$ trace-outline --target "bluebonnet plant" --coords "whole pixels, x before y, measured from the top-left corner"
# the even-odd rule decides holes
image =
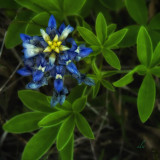
[[[63,82],[64,80],[64,76],[69,74],[77,80],[79,84],[84,83],[88,85],[94,85],[94,81],[85,75],[80,73],[73,61],[78,61],[82,58],[86,57],[92,52],[92,48],[88,48],[83,45],[78,46],[73,38],[67,38],[70,33],[75,29],[69,25],[67,26],[63,23],[57,30],[56,20],[52,14],[47,25],[46,31],[42,29],[40,31],[42,36],[33,36],[33,37],[23,34],[20,35],[23,42],[23,48],[24,58],[23,56],[24,63],[24,67],[18,70],[18,73],[23,76],[28,76],[32,75],[32,81],[27,84],[26,88],[31,89],[37,89],[44,85],[48,85],[48,81],[50,78],[54,78],[54,83],[53,81],[54,89],[53,96],[51,100],[51,106],[54,106],[59,103],[61,104],[65,101],[66,95],[68,93],[68,89],[64,86]],[[70,48],[65,45],[70,44]]]

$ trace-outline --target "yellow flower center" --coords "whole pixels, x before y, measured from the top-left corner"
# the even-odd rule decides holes
[[[60,44],[63,44],[61,43],[63,42],[58,40],[58,35],[56,35],[52,41],[50,40],[45,41],[49,44],[48,45],[43,52],[48,52],[55,51],[56,53],[60,53],[60,51],[63,51],[64,46]]]

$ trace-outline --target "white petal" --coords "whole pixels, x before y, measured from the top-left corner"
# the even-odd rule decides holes
[[[65,51],[70,49],[69,48],[65,46],[61,45],[60,48],[61,51]]]
[[[40,29],[41,34],[43,38],[46,42],[51,40],[50,39],[50,38],[48,34],[42,29]]]
[[[60,40],[62,40],[66,39],[68,35],[72,32],[74,28],[69,25],[63,30],[63,31],[60,37]]]

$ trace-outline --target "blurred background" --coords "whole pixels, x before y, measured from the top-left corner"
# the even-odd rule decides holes
[[[73,11],[65,6],[63,0],[0,0],[0,122],[1,126],[10,118],[21,113],[28,111],[18,98],[17,94],[18,90],[25,89],[25,85],[31,80],[31,77],[21,77],[16,72],[23,64],[21,58],[23,56],[21,42],[19,34],[24,33],[31,35],[40,35],[39,28],[46,28],[49,17],[52,13],[55,16],[58,24],[62,22],[72,25],[75,29],[72,35],[80,44],[83,40],[76,29],[77,25],[92,29],[95,33],[94,27],[96,18],[98,13],[102,12],[105,17],[108,25],[112,23],[117,24],[117,30],[126,27],[130,29],[125,38],[119,45],[120,49],[115,50],[120,60],[122,66],[122,70],[130,70],[139,63],[137,59],[136,48],[136,38],[140,25],[134,19],[125,4],[123,0],[85,0],[83,6],[79,11]],[[94,98],[90,94],[86,108],[82,113],[90,123],[95,136],[95,140],[91,141],[85,138],[75,129],[75,150],[74,152],[75,160],[150,160],[160,160],[160,87],[159,78],[156,79],[157,87],[157,95],[155,108],[151,116],[147,122],[142,124],[138,116],[136,100],[137,96],[137,92],[142,81],[142,77],[135,75],[133,83],[125,87],[117,88],[114,93],[101,86],[98,93]],[[20,160],[23,149],[28,140],[32,137],[34,133],[18,134],[12,134],[4,132],[0,127],[0,160]],[[160,41],[160,0],[144,0],[147,10],[148,19],[146,26],[152,39],[154,46]],[[83,73],[92,73],[90,66],[91,60],[91,56],[81,61],[77,64]],[[45,155],[41,160],[58,160],[59,158],[55,145]],[[49,86],[41,87],[40,92],[51,96],[53,84],[50,82]],[[117,80],[125,74],[117,74],[106,78],[112,83]],[[71,89],[77,85],[76,81],[72,79],[67,79],[65,83]],[[101,70],[107,71],[114,70],[104,62]],[[135,12],[143,11],[143,8],[135,8]],[[102,58],[97,56],[98,63],[102,63]],[[73,5],[76,9],[76,4],[73,0]]]

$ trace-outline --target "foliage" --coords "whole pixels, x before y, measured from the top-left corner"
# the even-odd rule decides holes
[[[61,160],[74,160],[74,149],[75,131],[79,131],[83,136],[89,139],[95,139],[94,133],[91,128],[90,124],[85,117],[84,111],[86,106],[92,106],[95,101],[95,106],[98,101],[105,101],[100,95],[102,91],[106,92],[105,97],[109,92],[111,96],[119,94],[118,88],[124,89],[126,85],[130,85],[136,81],[135,76],[140,77],[141,83],[135,90],[137,96],[136,98],[137,110],[141,123],[145,123],[151,117],[159,92],[159,87],[156,80],[160,77],[160,13],[154,15],[152,18],[148,17],[149,12],[147,4],[145,0],[99,0],[97,4],[96,9],[94,7],[95,0],[23,0],[17,0],[13,1],[7,0],[0,7],[8,9],[16,9],[6,33],[5,44],[6,48],[10,49],[17,46],[23,42],[24,61],[25,67],[17,72],[24,76],[32,75],[32,81],[27,84],[27,89],[38,89],[43,86],[50,85],[49,79],[54,79],[53,86],[54,89],[53,96],[46,95],[38,91],[32,90],[22,90],[18,91],[18,96],[22,103],[30,111],[15,116],[9,120],[3,125],[3,129],[8,132],[18,134],[36,131],[23,150],[22,160],[37,160],[43,157],[50,149],[54,145],[57,149]],[[124,8],[130,18],[129,23],[125,26],[113,23],[111,12],[117,13]],[[54,47],[49,45],[50,42],[54,44],[56,35],[60,37],[65,29],[68,30],[62,42],[62,46],[69,45],[71,49],[67,52],[64,48],[61,55]],[[123,64],[125,63],[121,58],[124,56],[119,52],[134,50],[135,47],[137,55],[135,55],[129,70],[123,70]],[[63,85],[64,79],[69,77],[69,74],[79,82],[76,87],[69,90]],[[109,114],[114,117],[119,124],[123,124],[123,119],[115,116],[113,109],[109,109]],[[87,17],[91,15],[90,11],[95,9],[96,16],[93,22],[88,21]],[[65,66],[65,73],[58,67],[52,70],[56,62],[59,65]],[[35,63],[33,71],[28,64],[31,62]],[[37,55],[35,45],[39,50],[40,59]],[[75,40],[67,38],[69,32]],[[44,75],[36,74],[40,69]],[[41,53],[47,52],[47,56],[41,56]],[[51,63],[52,67],[44,72],[43,69],[49,68]],[[64,22],[68,25],[66,28],[62,22]],[[125,73],[122,78],[118,75]],[[75,28],[74,32],[70,24]],[[81,72],[77,69],[76,64],[80,69]],[[41,61],[40,66],[36,63]],[[56,27],[62,23],[61,27]],[[72,61],[77,62],[75,65]],[[86,48],[83,44],[87,44]],[[82,62],[80,58],[84,58]],[[39,36],[38,41],[36,36]],[[57,19],[56,23],[54,17]],[[32,41],[37,40],[35,43]],[[64,58],[69,57],[67,60]]]

